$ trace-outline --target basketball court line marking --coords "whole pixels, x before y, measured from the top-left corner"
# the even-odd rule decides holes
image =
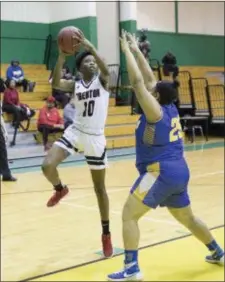
[[[94,211],[99,212],[99,211],[98,207],[90,207],[83,205],[77,204],[73,204],[66,201],[64,201],[59,204],[67,205],[76,208],[82,208],[88,210],[90,210]],[[169,225],[176,226],[180,226],[180,224],[176,223],[176,222],[164,220],[156,219],[145,216],[141,219],[148,221],[160,223],[165,223]],[[118,215],[122,216],[122,211],[120,211],[112,210],[111,208],[110,212],[111,214]]]
[[[211,172],[203,174],[196,175],[190,178],[193,179],[197,179],[208,176],[219,174],[223,174],[225,172],[223,171],[214,171],[216,172]],[[124,188],[118,188],[120,189],[115,188],[107,191],[108,194],[112,194],[117,192],[121,192],[126,190],[130,188],[131,188],[130,184],[129,186],[124,186]],[[85,194],[77,197],[71,197],[67,200],[73,200],[80,199],[93,196],[93,193],[87,193],[89,194]],[[94,188],[92,187],[87,187],[90,188]],[[120,187],[122,186],[118,186],[116,187]],[[61,201],[64,202],[64,200]],[[193,184],[192,187],[194,186]],[[78,188],[73,188],[76,189]],[[129,190],[128,191],[129,193]]]
[[[192,179],[204,177],[211,175],[221,174],[225,172],[222,171],[217,171],[213,172],[210,172],[198,175],[193,176]],[[112,190],[107,192],[112,193],[114,193],[126,190],[130,187],[130,185],[128,186],[113,186],[116,187],[124,187],[126,188],[121,188],[115,189],[117,188],[112,189],[110,189]],[[83,195],[79,197],[70,198],[70,200],[75,199],[83,198],[95,195],[93,193],[89,193],[85,195]],[[76,189],[91,188],[93,187],[77,187],[73,188]],[[45,274],[34,278],[37,278],[49,275],[49,273]],[[182,235],[184,236],[178,237],[178,239],[181,238],[186,237],[186,235]],[[92,261],[87,263],[86,264],[92,263]],[[61,270],[60,270],[55,273],[60,272],[61,272]],[[23,281],[27,281],[27,279],[25,280],[21,280]],[[45,192],[49,191],[50,190],[46,190]],[[77,267],[75,266],[76,267],[72,267],[69,269]],[[43,191],[38,191],[41,192]],[[85,251],[84,254],[86,253]],[[9,192],[8,194],[10,194]],[[99,261],[98,259],[97,261]]]
[[[58,270],[53,271],[48,273],[43,274],[32,277],[27,278],[22,280],[17,281],[19,282],[25,282],[36,279],[56,274],[56,273],[65,272],[69,270],[85,266],[99,262],[105,260],[109,260],[106,258],[101,258],[94,260],[76,265],[65,268]],[[139,248],[139,250],[142,250],[148,248],[154,247],[160,245],[161,245],[186,238],[192,236],[192,234],[186,234],[178,237],[174,237],[163,241],[147,245]],[[210,230],[216,230],[214,229],[224,228],[224,224],[220,225],[210,228]],[[114,255],[114,257],[122,256],[123,254],[124,253],[121,253]]]
[[[214,172],[210,172],[202,174],[196,175],[190,177],[190,180],[195,179],[202,178],[200,177],[205,177],[218,174],[224,174],[224,171],[216,171]],[[30,191],[26,191],[10,193],[2,193],[1,196],[8,195],[23,194],[34,193],[49,192],[50,190],[49,188],[48,190]],[[125,186],[113,186],[117,189],[112,189],[107,193],[113,193],[114,190],[116,192],[119,191],[127,190],[127,188],[131,188],[131,185],[126,185],[128,186],[123,185]],[[92,186],[85,186],[81,187],[82,186],[78,187],[70,187],[70,189],[90,189],[94,187]],[[88,197],[94,195],[90,193],[91,194],[87,194],[80,197],[74,197],[69,199],[78,199],[82,197]],[[73,185],[73,183],[69,184],[66,185]],[[125,188],[120,188],[118,187],[123,187]],[[117,187],[120,189],[118,189],[115,187]],[[109,185],[108,187],[110,187]]]

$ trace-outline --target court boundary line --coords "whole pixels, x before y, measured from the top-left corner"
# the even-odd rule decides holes
[[[17,281],[19,282],[26,282],[32,280],[41,278],[52,275],[62,272],[64,272],[81,267],[82,267],[96,263],[106,260],[108,260],[108,258],[101,258],[94,260],[83,263],[65,268],[63,268],[58,270],[52,271],[48,273],[41,274],[36,276],[27,278],[22,280]],[[193,236],[192,234],[187,234],[176,237],[175,237],[165,240],[155,243],[144,246],[139,248],[139,250],[147,249],[148,248],[155,247],[161,245],[178,240],[185,239],[185,238]],[[210,228],[210,230],[215,230],[217,229],[224,228],[224,224],[220,225]],[[125,254],[122,254],[124,253],[114,254],[113,258],[116,257],[123,255]]]
[[[8,192],[0,194],[2,196],[9,195],[28,194],[46,192],[52,191],[52,189],[48,189],[44,190],[37,190],[17,192],[7,193]],[[190,180],[194,179],[198,179],[206,176],[220,174],[224,174],[224,171],[220,170],[217,171],[209,172],[201,174],[197,174],[193,176],[191,176]],[[74,183],[66,183],[67,186],[69,186],[69,190],[73,190],[78,189],[76,190],[87,189],[93,189],[93,186],[88,186],[70,187],[70,185],[74,185]],[[121,188],[125,189],[130,187],[131,189],[132,184],[130,185],[121,185],[111,186],[107,186],[107,188],[110,187],[117,188]],[[78,199],[74,197],[73,199]],[[223,185],[222,183],[221,185]],[[211,184],[210,186],[212,186]]]

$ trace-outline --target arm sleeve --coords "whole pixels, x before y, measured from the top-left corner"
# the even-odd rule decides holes
[[[6,75],[7,79],[11,80],[13,77],[12,68],[10,67],[8,67]]]

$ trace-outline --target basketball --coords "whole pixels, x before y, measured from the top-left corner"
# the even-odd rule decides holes
[[[70,26],[63,28],[59,31],[58,38],[58,45],[61,51],[67,54],[71,54],[72,55],[77,52],[79,51],[80,45],[80,41],[83,37],[83,33],[82,32],[79,28],[73,26]]]

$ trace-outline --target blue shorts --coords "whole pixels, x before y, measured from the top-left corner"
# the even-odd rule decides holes
[[[150,165],[149,171],[148,171],[140,175],[134,184],[130,192],[132,194],[137,198],[141,200],[144,204],[151,208],[155,209],[159,206],[163,207],[180,208],[188,206],[190,203],[188,192],[189,170],[187,166],[185,161],[172,161],[168,162],[165,162],[158,164],[158,170],[152,170]]]

